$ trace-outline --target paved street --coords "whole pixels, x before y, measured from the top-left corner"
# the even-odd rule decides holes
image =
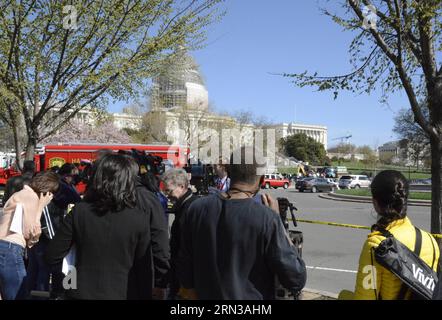
[[[304,235],[303,257],[308,267],[308,279],[306,287],[312,289],[336,293],[343,289],[354,290],[356,273],[360,251],[369,231],[362,229],[354,229],[304,223],[299,223],[298,228]],[[295,201],[299,210],[296,215],[301,219],[316,220],[361,225],[370,226],[376,222],[376,214],[369,203],[361,203],[341,202],[319,198],[318,194],[300,193],[294,189],[280,189],[268,191],[275,197],[287,197],[291,202]],[[430,230],[430,207],[410,206],[408,212],[411,219],[417,226],[426,230]]]

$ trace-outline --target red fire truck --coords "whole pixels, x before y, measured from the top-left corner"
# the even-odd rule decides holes
[[[97,151],[105,149],[111,150],[117,152],[121,150],[126,151],[130,151],[135,150],[143,152],[152,156],[157,156],[162,158],[164,162],[168,162],[170,166],[181,168],[186,165],[189,157],[190,149],[185,146],[163,145],[122,144],[85,144],[61,143],[54,145],[47,145],[41,148],[37,149],[34,158],[37,171],[46,170],[55,166],[61,167],[65,163],[81,164],[87,162],[93,162],[96,158]],[[0,186],[4,186],[9,177],[18,175],[20,173],[13,167],[0,170]]]
[[[165,160],[170,161],[174,167],[183,167],[187,162],[189,152],[189,148],[182,146],[160,145],[125,144],[124,144],[59,144],[55,145],[46,145],[43,150],[36,155],[36,167],[40,170],[45,170],[55,166],[61,167],[64,163],[80,163],[86,160],[92,162],[95,160],[97,151],[105,149],[111,150],[117,152],[121,150],[128,151],[135,150],[145,152],[153,156],[158,156]]]

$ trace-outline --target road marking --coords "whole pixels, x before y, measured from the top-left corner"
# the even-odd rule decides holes
[[[307,269],[321,270],[328,271],[344,272],[349,273],[357,273],[357,271],[341,269],[330,268],[318,267],[310,266],[306,266]]]

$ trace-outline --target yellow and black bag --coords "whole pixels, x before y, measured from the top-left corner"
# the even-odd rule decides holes
[[[420,258],[420,254],[422,243],[422,234],[421,230],[415,227],[416,235],[416,240],[414,252],[398,240],[387,230],[379,230],[386,237],[374,251],[376,261],[399,278],[403,283],[397,300],[403,300],[408,290],[412,291],[411,299],[432,300],[434,290],[438,280],[437,273],[433,270],[436,254],[433,240],[433,262],[431,267]]]

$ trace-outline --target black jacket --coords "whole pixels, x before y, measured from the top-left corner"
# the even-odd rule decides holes
[[[79,194],[72,185],[69,185],[65,180],[61,179],[60,182],[58,191],[54,194],[54,198],[48,205],[48,210],[54,232],[56,233],[67,211],[69,204],[75,204],[81,201],[81,198]],[[45,217],[42,214],[41,220],[42,234],[39,241],[49,241],[50,238]]]
[[[67,209],[69,204],[74,204],[80,202],[81,200],[80,194],[77,191],[74,186],[67,183],[64,179],[60,179],[59,189],[58,190],[54,195],[53,201],[57,206],[63,210]]]
[[[181,219],[181,238],[177,273],[184,288],[194,288],[199,299],[266,300],[275,298],[275,277],[277,276],[282,285],[293,292],[298,292],[304,287],[306,280],[306,267],[297,250],[289,244],[284,232],[284,228],[279,215],[261,204],[256,203],[253,199],[241,199],[223,200],[220,193],[195,200]]]
[[[136,189],[137,191],[137,206],[141,211],[145,213],[148,218],[149,224],[147,231],[150,234],[151,244],[145,254],[142,264],[134,267],[130,274],[129,294],[128,299],[151,299],[151,290],[153,287],[166,288],[168,281],[168,277],[170,266],[169,262],[170,258],[168,223],[165,218],[164,214],[164,210],[158,198],[154,193],[150,191],[138,180]],[[137,272],[136,269],[139,266],[143,267],[144,265],[148,266],[148,273],[142,273],[147,278],[143,278],[140,286],[140,279],[136,277]],[[148,286],[148,291],[145,290]]]
[[[67,296],[76,299],[127,299],[129,270],[141,260],[151,244],[150,233],[145,231],[149,229],[149,217],[139,210],[127,208],[119,212],[109,212],[104,215],[99,215],[94,212],[90,203],[82,202],[76,205],[68,216],[67,214],[53,240],[49,243],[46,254],[47,264],[59,264],[67,254],[72,245],[76,246],[77,289],[67,290]],[[147,266],[138,269],[141,278],[143,273],[147,272]]]
[[[192,190],[189,189],[175,204],[172,211],[175,216],[174,220],[171,227],[170,250],[171,248],[171,262],[170,285],[170,297],[173,298],[178,292],[180,285],[176,271],[179,266],[177,263],[179,247],[180,245],[180,223],[181,217],[185,214],[192,203],[194,201],[199,198],[193,194]]]
[[[171,227],[171,238],[170,242],[171,250],[171,259],[174,260],[177,258],[178,250],[179,250],[180,232],[179,226],[181,217],[186,213],[192,202],[199,198],[193,194],[192,190],[189,189],[173,206],[172,211],[175,216],[174,220]]]

